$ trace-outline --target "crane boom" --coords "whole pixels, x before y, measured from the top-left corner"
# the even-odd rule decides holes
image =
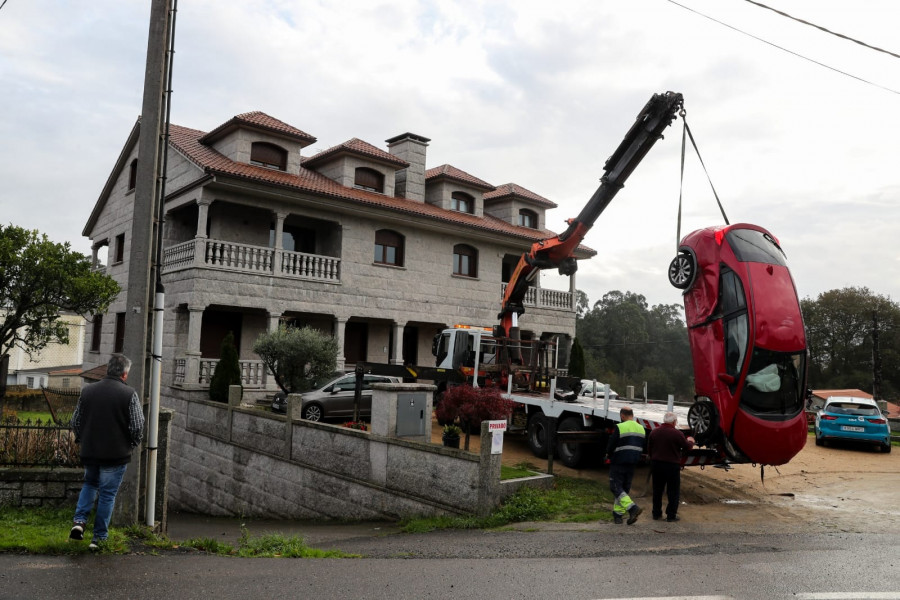
[[[572,275],[577,269],[574,252],[596,220],[621,188],[632,172],[683,108],[682,94],[669,91],[661,94],[654,94],[637,116],[636,120],[618,147],[605,163],[600,185],[576,218],[567,220],[568,228],[556,237],[535,242],[530,249],[522,255],[507,285],[499,315],[501,335],[505,337],[514,337],[514,319],[525,311],[523,302],[530,285],[541,270],[556,267],[561,275]]]

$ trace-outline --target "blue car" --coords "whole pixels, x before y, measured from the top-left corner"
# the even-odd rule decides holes
[[[883,453],[891,452],[890,428],[887,420],[874,400],[854,397],[829,397],[816,416],[815,426],[816,444],[820,446],[825,445],[830,441],[839,440],[877,445]]]

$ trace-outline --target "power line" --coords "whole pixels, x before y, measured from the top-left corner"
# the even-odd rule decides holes
[[[894,94],[900,95],[900,91],[895,90],[851,74],[793,51],[773,43],[709,16],[696,10],[671,0],[666,1],[737,32],[752,38],[802,59],[869,85],[879,88]]]
[[[2,9],[5,5],[7,1],[8,0],[3,0],[2,4],[0,4],[0,9]]]
[[[745,1],[783,16],[798,22],[815,28],[827,33],[873,50],[887,54],[896,58],[900,58],[900,55],[884,49],[870,45],[864,42],[830,30],[826,28],[796,17],[761,3],[754,0],[745,0]]]

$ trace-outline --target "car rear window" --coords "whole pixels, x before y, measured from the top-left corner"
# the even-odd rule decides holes
[[[834,414],[860,416],[880,415],[877,408],[869,405],[864,405],[853,403],[831,403],[826,406],[825,411]]]
[[[759,231],[747,229],[730,229],[726,235],[726,239],[733,250],[737,259],[743,262],[758,262],[786,266],[786,257],[774,239],[769,235]]]

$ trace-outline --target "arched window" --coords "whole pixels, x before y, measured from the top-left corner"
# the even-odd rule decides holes
[[[390,230],[380,230],[375,233],[374,263],[398,266],[403,266],[404,242],[404,237],[400,234]]]
[[[455,245],[453,251],[453,274],[462,276],[473,277],[477,277],[477,261],[478,253],[476,249],[470,246],[463,244]]]
[[[538,220],[537,215],[535,212],[528,209],[520,209],[518,217],[518,225],[521,226],[536,229],[538,225]]]
[[[384,191],[384,175],[373,169],[365,167],[358,167],[355,171],[354,187],[360,189],[381,193]]]
[[[266,142],[254,142],[251,146],[250,164],[285,171],[287,166],[287,151],[279,146]]]
[[[137,166],[138,160],[134,159],[130,164],[129,177],[128,187],[128,191],[134,190],[136,186],[137,170]]]
[[[474,213],[474,198],[466,193],[460,192],[453,192],[451,196],[451,209],[457,211],[467,213]]]

